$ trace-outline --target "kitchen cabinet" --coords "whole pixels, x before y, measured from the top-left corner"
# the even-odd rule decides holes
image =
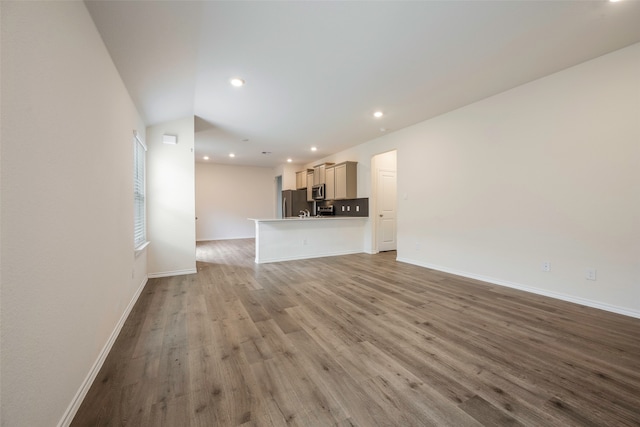
[[[312,188],[314,184],[314,173],[312,170],[311,172],[307,172],[306,179],[306,183],[307,201],[311,202],[312,200],[313,202]]]
[[[344,199],[353,199],[357,198],[357,162],[346,161],[342,163],[336,164],[333,168],[334,192],[333,199],[337,200]]]
[[[325,169],[325,200],[335,200],[335,166],[330,166]]]
[[[309,170],[305,170],[296,172],[296,189],[303,189],[307,188],[307,174],[313,169],[307,169]]]
[[[324,184],[327,182],[325,182],[326,176],[325,177],[326,168],[334,164],[332,163],[326,163],[314,166],[314,180],[313,185],[317,185]]]

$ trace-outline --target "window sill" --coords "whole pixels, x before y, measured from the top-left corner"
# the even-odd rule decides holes
[[[147,241],[145,242],[134,249],[134,253],[135,257],[138,257],[146,248],[150,243],[151,242]]]

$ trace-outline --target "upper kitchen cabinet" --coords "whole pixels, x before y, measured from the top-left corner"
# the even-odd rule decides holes
[[[357,162],[352,162],[348,161],[327,167],[325,171],[325,184],[326,188],[325,193],[325,199],[328,200],[353,199],[357,198]]]
[[[312,168],[305,170],[296,172],[296,189],[303,189],[307,188],[307,175],[309,172],[313,172]]]
[[[337,164],[331,168],[332,170],[329,174],[334,182],[333,195],[333,199],[337,200],[344,199],[353,199],[357,198],[357,162],[349,161]],[[331,190],[327,188],[327,196]]]
[[[333,165],[333,163],[326,163],[314,166],[313,176],[314,175],[313,185],[316,185],[325,184],[325,176],[326,168],[329,166]]]
[[[335,166],[331,166],[326,168],[325,173],[325,200],[335,200]]]
[[[312,192],[312,188],[314,184],[314,171],[310,169],[306,172],[306,183],[307,201],[310,202],[314,201]]]

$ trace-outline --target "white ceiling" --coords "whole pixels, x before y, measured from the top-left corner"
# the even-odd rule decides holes
[[[196,160],[208,154],[210,162],[271,167],[292,158],[295,163],[305,163],[381,136],[380,128],[394,131],[590,59],[640,41],[640,1],[477,1],[349,1],[252,2],[130,1],[85,1],[90,13],[134,101],[147,125],[196,115]],[[243,88],[233,88],[228,80],[236,75],[247,81]],[[379,108],[386,115],[374,120],[372,113]],[[311,146],[318,146],[316,154],[310,151]]]

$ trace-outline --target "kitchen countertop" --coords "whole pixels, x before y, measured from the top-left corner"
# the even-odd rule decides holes
[[[309,221],[328,220],[332,221],[337,220],[357,220],[368,219],[368,217],[342,216],[323,216],[319,217],[299,217],[277,218],[267,218],[263,219],[249,218],[247,219],[259,222],[278,222],[301,221]]]

